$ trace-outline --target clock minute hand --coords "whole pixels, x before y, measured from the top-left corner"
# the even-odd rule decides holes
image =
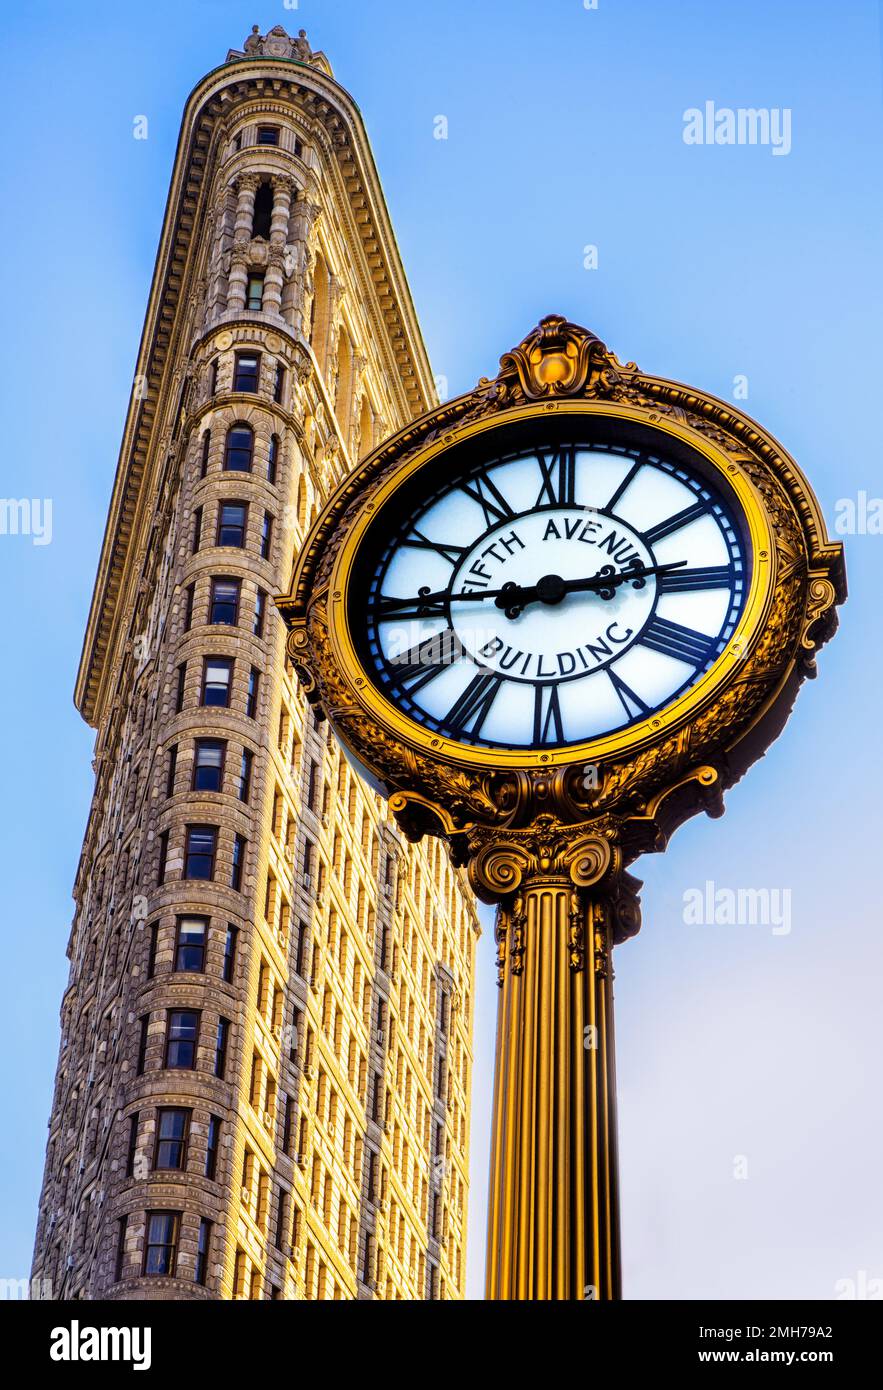
[[[636,566],[616,573],[613,566],[606,566],[594,576],[584,580],[564,581],[566,593],[583,590],[596,591],[603,597],[612,597],[612,590],[627,581],[632,581],[637,589],[643,587],[646,577],[668,573],[672,570],[686,566],[688,561],[681,561],[649,566]]]
[[[401,609],[414,608],[417,616],[433,616],[429,610],[446,602],[478,601],[493,598],[498,606],[505,609],[508,616],[517,616],[526,603],[539,600],[549,604],[558,603],[567,593],[597,589],[604,596],[609,588],[611,598],[613,588],[627,580],[643,582],[646,576],[663,572],[686,565],[687,560],[663,565],[639,568],[616,572],[612,566],[605,566],[596,575],[580,579],[566,581],[555,575],[545,576],[532,586],[521,586],[511,581],[497,590],[472,590],[451,594],[446,590],[431,592],[428,586],[423,586],[416,597],[401,598],[389,597],[381,599],[383,612],[395,612]]]
[[[534,586],[522,586],[512,583],[505,586],[495,597],[496,606],[502,608],[510,619],[519,616],[526,604],[538,600],[549,605],[558,604],[568,593],[596,591],[603,599],[612,599],[616,587],[627,581],[632,581],[637,589],[643,587],[647,576],[664,573],[686,565],[687,561],[644,567],[637,566],[617,573],[612,565],[604,566],[596,575],[567,581],[556,575],[543,576]]]

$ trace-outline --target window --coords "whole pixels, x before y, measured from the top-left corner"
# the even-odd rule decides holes
[[[225,982],[232,982],[234,973],[238,932],[236,925],[228,924],[226,932],[223,965],[222,977]]]
[[[175,712],[178,713],[182,711],[184,702],[186,674],[186,663],[181,663],[177,669],[177,684],[176,693]]]
[[[180,1212],[147,1212],[147,1228],[143,1272],[144,1276],[160,1276],[173,1277],[176,1269],[178,1239],[180,1220]]]
[[[241,1248],[237,1248],[235,1254],[234,1260],[233,1283],[233,1296],[236,1300],[244,1298],[245,1281],[245,1253]]]
[[[216,1172],[221,1129],[221,1118],[215,1115],[210,1115],[207,1133],[206,1160],[205,1174],[206,1178],[214,1180]]]
[[[200,1223],[194,1273],[194,1280],[197,1284],[205,1285],[207,1276],[208,1260],[212,1224],[207,1218],[201,1218]]]
[[[209,375],[209,392],[210,396],[214,396],[217,392],[218,386],[219,358],[216,357],[211,363]]]
[[[125,1251],[128,1216],[122,1216],[118,1222],[118,1229],[116,1253],[115,1266],[115,1280],[119,1281],[122,1275],[125,1257]]]
[[[275,433],[270,437],[268,452],[267,481],[272,485],[276,484],[279,443],[278,437]]]
[[[242,802],[247,803],[249,798],[253,759],[253,753],[247,749],[243,749],[238,785],[238,797]]]
[[[231,878],[231,888],[240,892],[246,847],[245,837],[237,833],[234,837]]]
[[[241,548],[245,546],[248,508],[245,502],[221,502],[218,511],[216,545],[220,547],[232,547]]]
[[[262,238],[269,241],[271,231],[272,216],[274,201],[273,190],[269,181],[265,180],[259,185],[256,191],[254,206],[252,228],[252,238]]]
[[[194,1069],[196,1064],[196,1055],[199,1027],[199,1013],[195,1011],[169,1011],[167,1017],[167,1031],[164,1066],[169,1069]]]
[[[170,798],[174,794],[175,786],[177,762],[177,755],[178,749],[177,745],[172,745],[169,750],[168,759],[166,785],[166,798]]]
[[[146,1057],[146,1052],[148,1037],[149,1019],[150,1015],[143,1015],[139,1021],[139,1041],[136,1065],[136,1074],[141,1076],[144,1072]]]
[[[312,880],[315,857],[315,843],[308,838],[305,838],[303,857],[303,876],[304,886],[308,891],[312,886]]]
[[[192,549],[194,554],[200,549],[202,529],[203,507],[199,505],[194,512],[193,534]]]
[[[258,693],[260,673],[256,667],[251,667],[249,677],[246,704],[246,715],[252,719],[256,718],[257,710]]]
[[[306,799],[307,808],[315,811],[319,769],[316,761],[311,759],[309,765]]]
[[[299,924],[295,966],[296,973],[303,978],[305,973],[306,953],[307,937],[308,935],[306,923],[300,922]]]
[[[264,288],[264,274],[260,272],[252,272],[248,274],[247,281],[246,308],[251,311],[261,311]]]
[[[185,596],[185,605],[183,625],[183,631],[188,632],[192,625],[193,610],[195,593],[195,581],[186,587]]]
[[[203,433],[202,438],[202,451],[200,469],[200,476],[203,480],[207,475],[210,449],[211,435],[210,429],[206,429]]]
[[[260,355],[252,352],[235,354],[233,389],[238,392],[258,392],[259,383]]]
[[[158,884],[162,884],[165,880],[168,852],[169,834],[169,830],[164,830],[159,837],[159,859],[157,880]]]
[[[149,929],[149,938],[147,968],[147,978],[151,978],[155,975],[156,958],[158,942],[158,923],[154,922]]]
[[[215,577],[211,581],[209,623],[214,624],[237,626],[238,615],[241,580]]]
[[[276,126],[259,125],[257,129],[257,141],[258,145],[279,146],[280,128]]]
[[[275,368],[273,398],[276,403],[281,403],[283,399],[285,380],[285,369],[282,363],[277,362]]]
[[[233,664],[232,658],[210,657],[204,659],[202,695],[201,704],[207,706],[229,707]]]
[[[223,740],[197,739],[195,743],[195,754],[193,768],[192,791],[220,792],[222,788],[226,744]]]
[[[226,435],[224,462],[224,468],[228,471],[241,471],[246,472],[251,471],[254,441],[254,433],[248,425],[233,425]]]
[[[136,1112],[130,1116],[127,1148],[126,1171],[126,1176],[131,1177],[134,1175],[139,1122],[139,1112]]]
[[[208,919],[204,917],[182,916],[177,919],[177,929],[175,963],[175,970],[179,972],[203,972],[205,968],[206,941],[208,929]]]
[[[218,1079],[224,1079],[226,1067],[226,1063],[230,1029],[231,1025],[229,1020],[223,1017],[219,1017],[216,1039],[214,1074]]]
[[[184,879],[213,880],[217,840],[217,827],[201,825],[187,826]]]
[[[183,1170],[186,1166],[186,1155],[191,1113],[190,1109],[170,1109],[160,1108],[157,1113],[156,1138],[153,1165],[154,1169]]]
[[[263,518],[261,533],[260,554],[262,559],[269,559],[271,550],[273,522],[273,518],[271,512],[265,511]]]
[[[258,638],[262,638],[265,618],[267,594],[263,589],[258,588],[256,595],[255,608],[253,624],[253,634]]]

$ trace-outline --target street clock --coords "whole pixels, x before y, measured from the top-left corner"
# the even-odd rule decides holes
[[[836,605],[846,597],[842,547],[829,541],[816,499],[793,460],[759,425],[726,402],[620,362],[595,335],[552,315],[502,358],[498,375],[410,423],[366,458],[328,500],[296,560],[290,592],[277,600],[289,629],[288,651],[308,698],[329,720],[351,759],[384,796],[406,836],[441,835],[481,899],[498,904],[499,1011],[488,1249],[489,1298],[613,1298],[620,1294],[610,951],[639,928],[638,881],[626,870],[642,852],[663,849],[675,826],[702,809],[720,815],[723,795],[780,732],[802,679],[815,673],[815,653],[836,627]]]

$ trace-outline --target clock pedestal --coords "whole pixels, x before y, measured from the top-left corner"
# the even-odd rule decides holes
[[[501,842],[490,838],[470,861],[470,877],[479,897],[499,903],[496,931],[500,996],[498,1013],[489,1208],[486,1297],[492,1300],[609,1300],[621,1297],[612,975],[612,946],[638,930],[637,880],[621,870],[618,852],[605,839],[575,832],[562,838],[530,835]]]

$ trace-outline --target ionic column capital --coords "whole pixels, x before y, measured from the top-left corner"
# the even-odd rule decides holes
[[[600,923],[615,945],[636,934],[640,927],[640,880],[623,870],[623,852],[613,837],[586,828],[562,826],[551,817],[540,817],[533,826],[516,830],[475,829],[467,835],[468,876],[475,894],[483,901],[497,904],[500,908],[496,930],[498,977],[501,984],[507,968],[520,974],[525,945],[528,894],[551,891],[568,895],[570,923],[568,946],[571,968],[582,970],[590,935]]]

